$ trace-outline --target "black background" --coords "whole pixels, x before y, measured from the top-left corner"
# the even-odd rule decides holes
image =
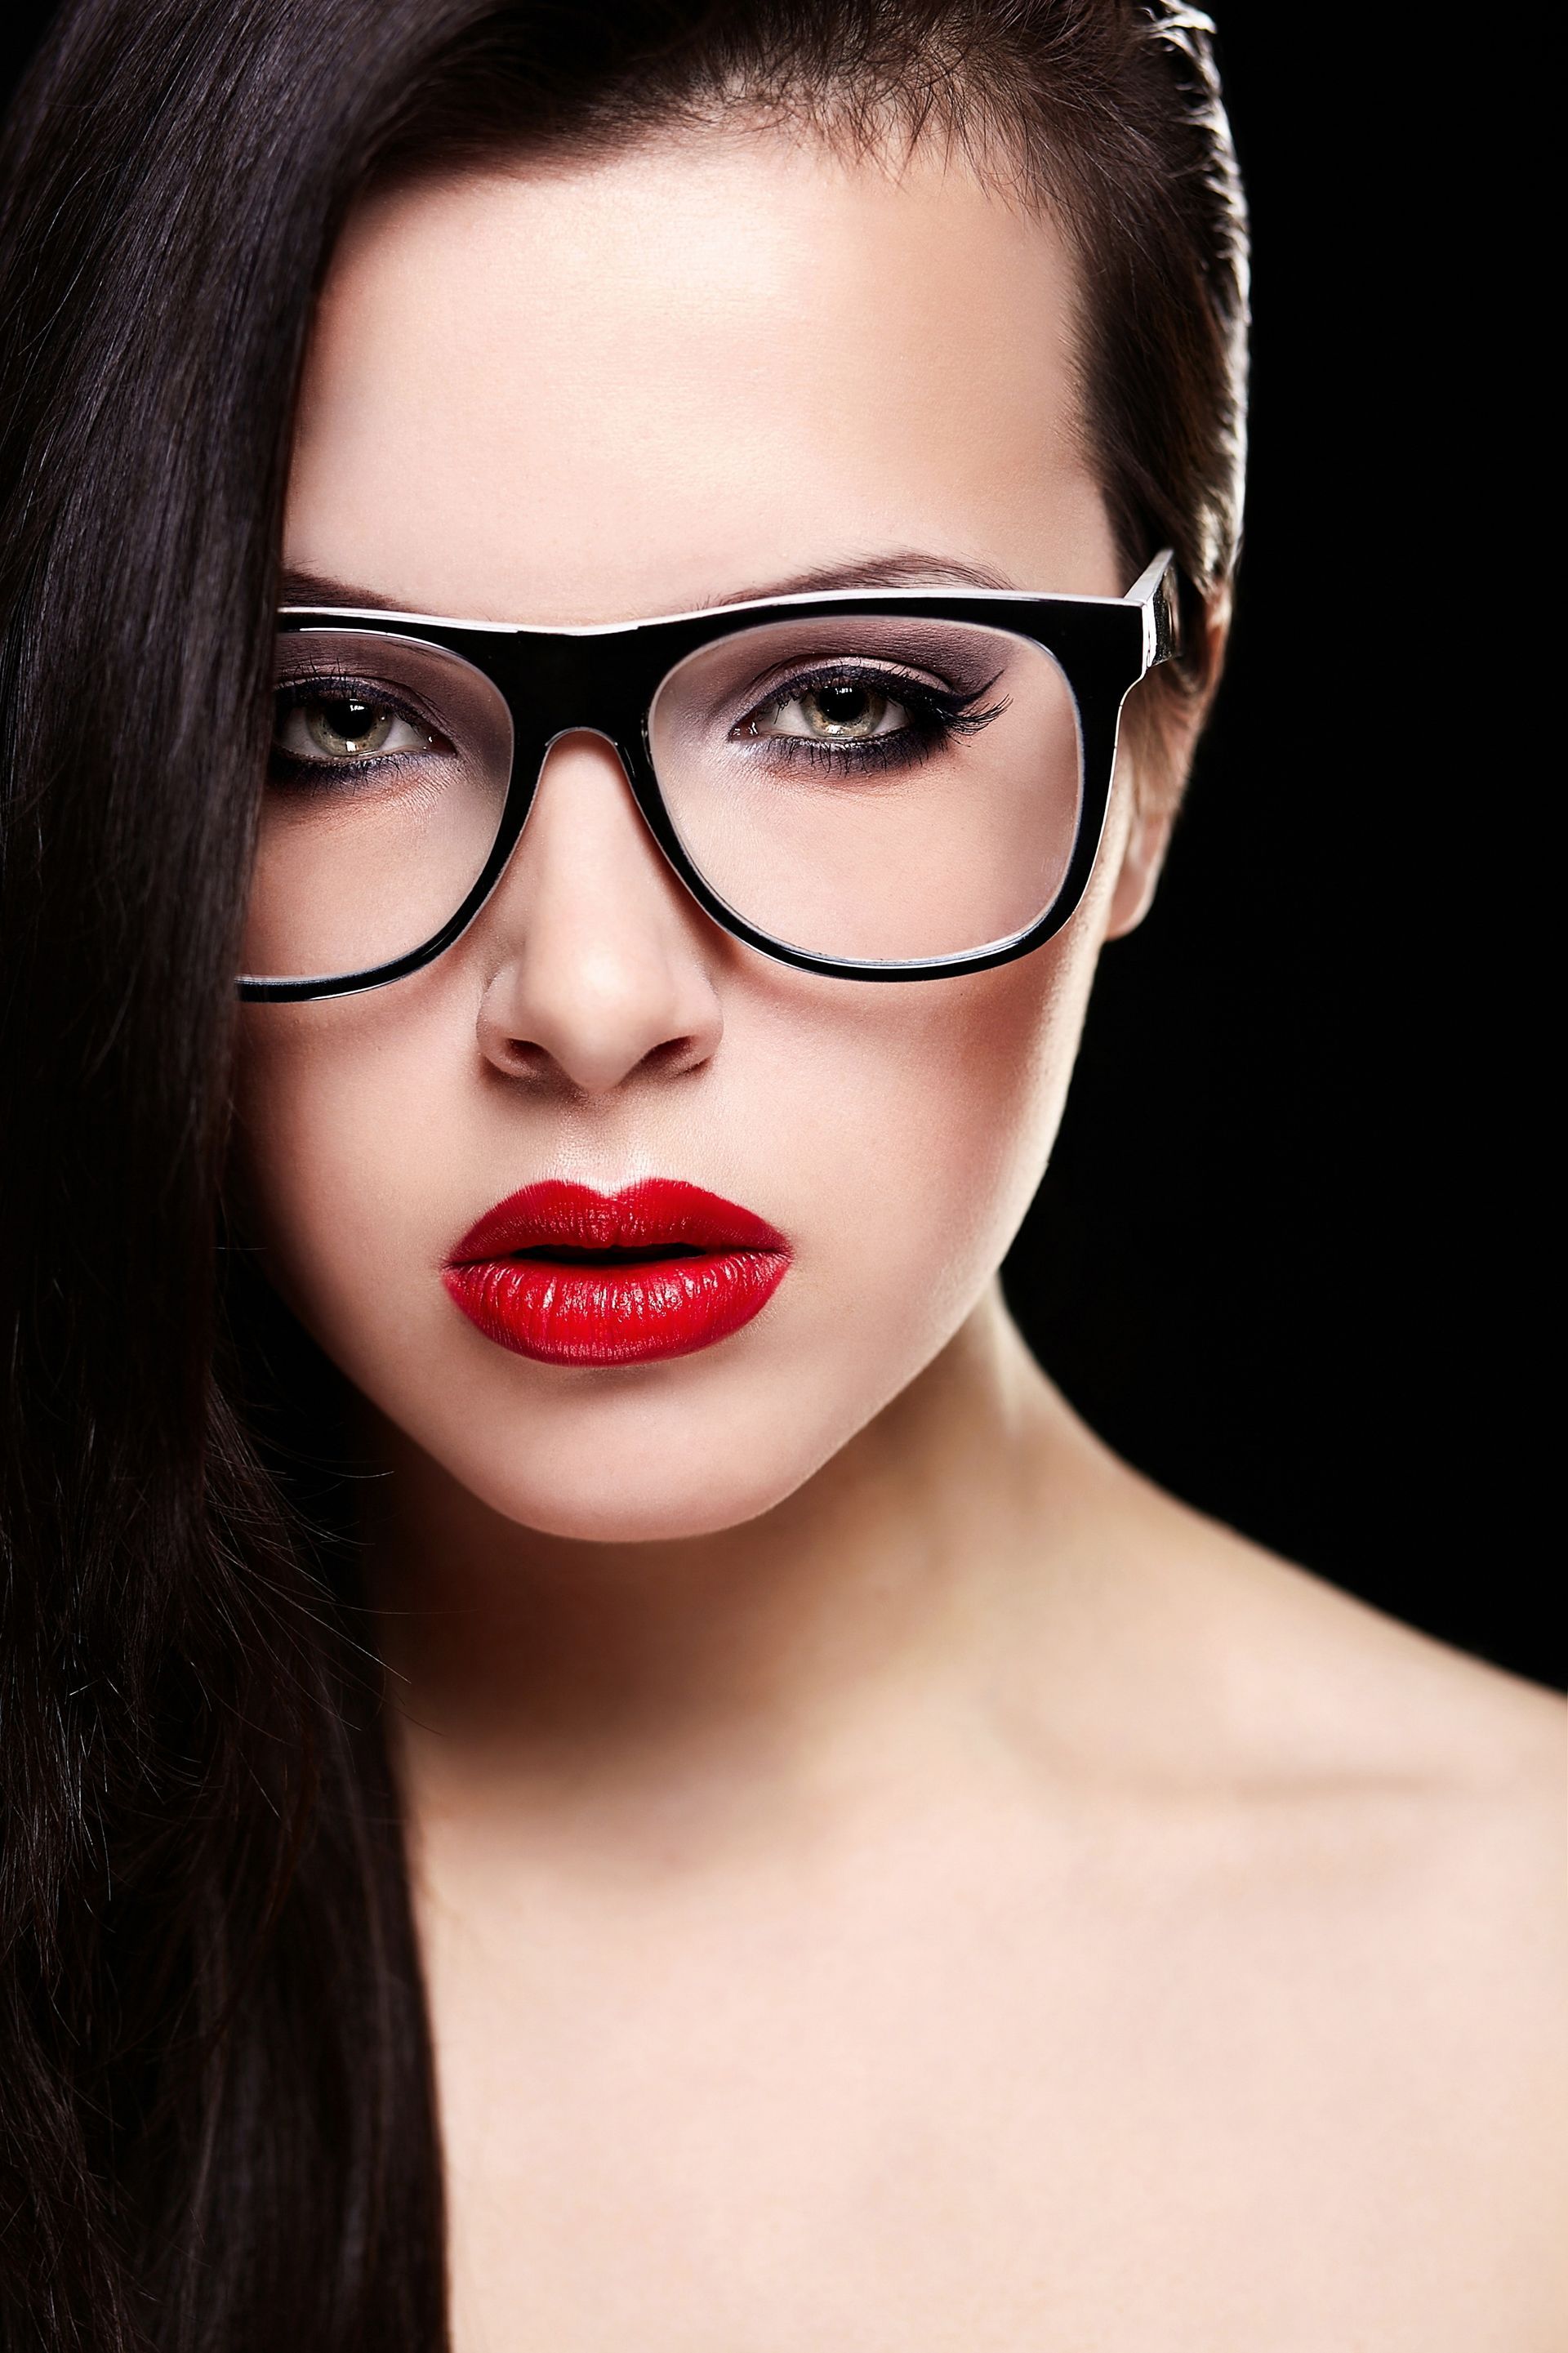
[[[1522,1672],[1562,1682],[1560,1553],[1531,1460],[1540,1441],[1538,1377],[1554,1358],[1524,1206],[1521,1118],[1543,1074],[1517,1044],[1529,991],[1514,944],[1540,921],[1529,812],[1556,751],[1532,757],[1529,592],[1542,560],[1514,533],[1517,356],[1527,303],[1497,293],[1515,271],[1520,224],[1508,216],[1507,124],[1479,37],[1456,47],[1403,8],[1299,11],[1271,0],[1213,0],[1228,101],[1254,216],[1254,373],[1248,506],[1231,660],[1156,906],[1142,932],[1106,951],[1075,1087],[1050,1173],[1008,1267],[1014,1304],[1045,1361],[1093,1424],[1129,1458],[1182,1496],[1405,1619]]]
[[[1527,1506],[1535,1375],[1519,1335],[1535,1257],[1521,1229],[1514,935],[1532,898],[1528,829],[1504,818],[1519,779],[1498,727],[1498,676],[1519,667],[1506,635],[1523,583],[1499,577],[1494,452],[1513,430],[1507,322],[1488,288],[1511,231],[1486,193],[1500,158],[1474,71],[1396,9],[1356,11],[1357,27],[1273,0],[1215,0],[1227,92],[1252,205],[1255,237],[1253,461],[1232,660],[1155,910],[1141,934],[1108,950],[1054,1166],[1007,1267],[1010,1296],[1046,1364],[1110,1441],[1173,1491],[1403,1618],[1521,1672],[1561,1682],[1559,1587]],[[19,57],[46,12],[24,7],[8,20]],[[1491,600],[1502,607],[1503,645],[1479,622]]]

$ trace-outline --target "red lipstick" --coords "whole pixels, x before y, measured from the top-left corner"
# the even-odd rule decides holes
[[[727,1337],[758,1314],[787,1271],[791,1255],[784,1238],[753,1213],[709,1192],[679,1181],[649,1177],[611,1196],[558,1179],[528,1186],[487,1211],[454,1247],[444,1271],[445,1286],[454,1302],[485,1335],[504,1348],[544,1363],[596,1367],[643,1364],[692,1353]]]

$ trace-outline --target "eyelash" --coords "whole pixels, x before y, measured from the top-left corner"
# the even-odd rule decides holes
[[[279,722],[286,710],[296,710],[314,701],[340,699],[357,701],[378,711],[385,711],[436,738],[434,748],[451,749],[447,740],[430,716],[377,682],[331,673],[305,673],[276,687],[273,699]],[[428,754],[390,753],[354,758],[307,758],[280,750],[275,739],[269,753],[269,772],[275,782],[349,785],[401,772]]]
[[[971,709],[996,682],[995,675],[965,695],[940,689],[868,666],[839,663],[790,677],[763,702],[755,704],[731,732],[731,740],[754,743],[763,755],[840,774],[863,774],[912,765],[956,736],[977,734],[1008,707],[1005,696],[984,711]],[[868,738],[858,744],[814,742],[801,737],[749,736],[746,730],[758,712],[778,707],[820,688],[845,685],[868,686],[907,712],[910,723],[888,735]]]

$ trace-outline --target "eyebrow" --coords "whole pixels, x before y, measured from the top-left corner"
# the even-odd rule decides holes
[[[812,569],[712,600],[721,604],[767,601],[794,595],[917,586],[963,586],[999,592],[1010,591],[1018,585],[997,569],[918,551],[901,551]]]
[[[997,569],[920,551],[901,550],[810,569],[776,580],[731,590],[679,609],[700,610],[772,601],[796,595],[927,586],[958,586],[1005,593],[1016,590],[1017,584]],[[284,569],[279,581],[279,601],[284,607],[413,613],[426,609],[361,584],[345,582],[306,570]],[[660,617],[655,615],[628,617],[633,619]]]
[[[396,613],[419,609],[361,585],[347,583],[309,571],[285,568],[279,576],[279,599],[280,606],[324,609],[373,609]]]

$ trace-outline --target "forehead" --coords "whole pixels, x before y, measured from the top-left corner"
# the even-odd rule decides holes
[[[380,591],[405,608],[541,622],[610,619],[718,601],[816,568],[913,548],[995,570],[1019,586],[1112,595],[1123,590],[1079,426],[1072,262],[1055,226],[918,152],[900,173],[782,133],[726,132],[664,138],[605,161],[520,166],[383,195],[352,220],[326,282],[307,364],[287,515],[285,557],[293,567]]]

